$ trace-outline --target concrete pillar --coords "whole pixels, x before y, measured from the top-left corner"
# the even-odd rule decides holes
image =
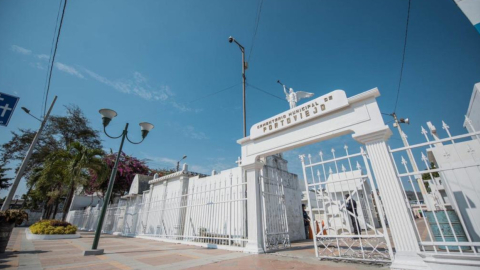
[[[418,254],[420,251],[418,241],[413,223],[410,216],[406,200],[403,191],[396,174],[393,162],[390,156],[386,142],[393,132],[386,125],[384,128],[363,134],[356,134],[352,137],[361,143],[365,144],[372,168],[379,190],[382,203],[384,207],[386,216],[395,247],[395,257],[390,269],[430,269]]]
[[[264,164],[260,162],[256,162],[249,164],[242,164],[242,175],[247,183],[247,214],[246,216],[247,220],[248,242],[245,248],[245,252],[252,253],[264,253],[263,244],[263,231],[261,209],[260,184],[260,171],[263,168]]]
[[[177,229],[177,235],[182,236],[177,239],[182,240],[183,238],[184,228],[185,224],[186,206],[188,202],[188,196],[183,196],[180,200],[179,205],[180,209],[179,207],[176,229]],[[187,174],[183,174],[179,179],[180,183],[180,187],[181,195],[185,195],[188,194],[189,182],[189,177]],[[185,169],[184,171],[186,173]],[[185,164],[184,167],[185,168]]]

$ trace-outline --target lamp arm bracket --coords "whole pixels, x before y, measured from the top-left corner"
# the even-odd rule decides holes
[[[142,138],[142,140],[138,142],[134,142],[129,139],[127,134],[126,138],[130,143],[135,144],[139,144],[143,142],[144,138]]]
[[[122,134],[116,137],[112,136],[109,135],[106,130],[106,128],[104,125],[104,133],[110,138],[115,139],[119,138],[123,136],[123,131]]]

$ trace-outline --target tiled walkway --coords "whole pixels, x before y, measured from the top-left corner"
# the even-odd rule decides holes
[[[133,269],[303,269],[344,270],[387,269],[376,266],[371,266],[356,264],[319,261],[315,258],[312,249],[307,249],[297,252],[293,252],[291,256],[287,253],[255,255],[215,249],[209,249],[198,247],[143,239],[118,237],[109,235],[102,235],[99,247],[105,249],[105,255],[83,257],[83,251],[90,248],[93,240],[93,233],[82,233],[82,238],[77,239],[38,241],[30,241],[25,238],[24,228],[15,228],[11,237],[6,253],[0,255],[0,269],[67,269],[71,270],[84,269],[120,269],[124,270]]]

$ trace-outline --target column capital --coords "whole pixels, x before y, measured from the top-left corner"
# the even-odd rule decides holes
[[[259,170],[263,168],[265,164],[263,162],[258,161],[248,164],[242,164],[241,167],[244,170],[251,170],[256,169],[254,170]]]
[[[385,126],[379,129],[374,130],[358,134],[356,134],[352,135],[353,139],[363,144],[373,143],[376,142],[387,141],[390,137],[392,135],[392,131],[390,129],[386,124]]]

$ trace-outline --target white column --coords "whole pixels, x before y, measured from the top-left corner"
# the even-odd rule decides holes
[[[369,157],[385,211],[395,248],[395,256],[394,261],[391,266],[391,269],[430,269],[418,254],[420,251],[417,237],[416,237],[414,225],[411,219],[403,191],[396,174],[393,162],[391,159],[386,142],[393,132],[386,125],[384,128],[366,133],[353,135],[354,139],[366,145],[368,156]]]
[[[180,240],[182,239],[184,231],[185,223],[186,207],[187,201],[187,196],[183,196],[180,200],[179,202],[179,206],[177,226],[178,226],[177,231],[177,235],[181,238],[177,238]],[[185,195],[188,194],[189,181],[189,177],[185,170],[185,174],[181,175],[179,179],[180,183],[180,187],[181,195]]]
[[[142,221],[144,216],[145,218],[145,224],[143,230],[143,234],[146,234],[146,232],[148,225],[148,219],[151,207],[152,198],[155,185],[151,184],[150,185],[149,194],[148,203],[147,207],[145,207],[146,199],[145,201],[143,209],[145,209],[145,212],[142,213]],[[156,179],[155,177],[154,179]]]
[[[262,218],[261,211],[260,182],[259,175],[260,177],[260,170],[263,168],[264,164],[260,162],[256,162],[251,164],[242,164],[242,177],[247,181],[247,216],[248,242],[245,248],[245,252],[252,253],[264,253],[263,246]]]

